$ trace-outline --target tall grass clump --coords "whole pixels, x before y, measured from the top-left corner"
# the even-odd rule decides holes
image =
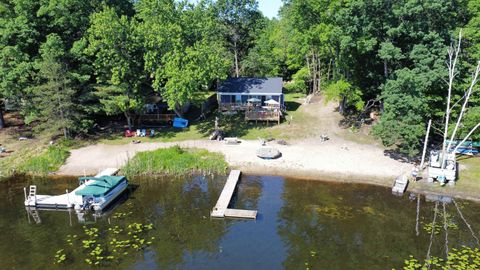
[[[218,153],[213,153],[206,150],[196,149],[183,149],[178,146],[173,146],[173,147],[151,151],[137,153],[122,169],[125,174],[129,176],[144,175],[184,175],[196,173],[213,174],[222,174],[226,173],[227,165],[223,155]]]
[[[47,148],[37,155],[34,155],[25,160],[25,162],[20,166],[19,171],[23,173],[34,175],[45,175],[50,172],[54,172],[58,170],[62,166],[69,155],[70,148],[68,144],[63,143],[58,145],[52,145]]]

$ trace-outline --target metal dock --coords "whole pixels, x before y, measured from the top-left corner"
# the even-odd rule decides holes
[[[257,210],[249,210],[235,209],[227,208],[231,200],[238,182],[240,178],[241,172],[238,170],[232,170],[227,180],[223,189],[215,206],[211,212],[211,217],[218,218],[230,217],[235,218],[239,218],[256,219],[257,214]]]

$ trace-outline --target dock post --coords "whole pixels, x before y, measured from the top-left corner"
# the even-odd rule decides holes
[[[68,207],[71,207],[71,204],[69,198],[69,194],[68,189],[66,189],[66,193],[67,199]]]

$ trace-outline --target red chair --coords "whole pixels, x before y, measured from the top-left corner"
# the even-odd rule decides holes
[[[135,132],[130,130],[126,130],[125,133],[125,137],[134,137],[135,136]]]

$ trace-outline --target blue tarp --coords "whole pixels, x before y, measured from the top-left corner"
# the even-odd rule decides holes
[[[186,128],[188,125],[188,120],[181,118],[177,118],[179,117],[175,118],[174,117],[173,126],[173,127],[178,128]]]

